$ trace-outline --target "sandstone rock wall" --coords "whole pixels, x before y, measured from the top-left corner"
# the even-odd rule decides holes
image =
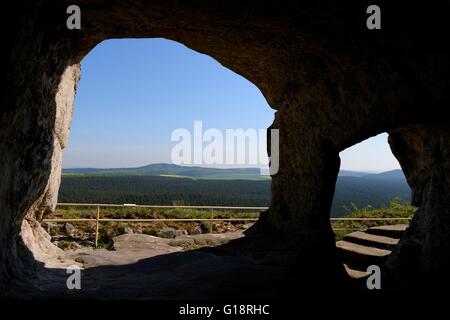
[[[450,126],[409,126],[390,132],[389,141],[392,151],[399,161],[406,175],[408,182],[412,189],[412,204],[419,206],[419,210],[414,217],[408,230],[401,240],[394,253],[387,262],[394,279],[404,284],[411,283],[418,285],[426,285],[431,283],[435,286],[446,282],[450,268],[450,228]]]
[[[62,76],[57,90],[55,99],[56,107],[56,116],[53,135],[54,142],[51,163],[51,171],[44,191],[37,201],[33,204],[27,214],[26,219],[41,221],[45,214],[55,210],[56,206],[61,178],[62,152],[68,141],[71,125],[72,114],[74,106],[74,101],[77,84],[80,78],[80,67],[78,63],[67,67]]]

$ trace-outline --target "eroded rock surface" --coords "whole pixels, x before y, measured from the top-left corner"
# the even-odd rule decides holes
[[[114,238],[114,246],[111,250],[87,248],[64,251],[64,258],[59,257],[59,264],[53,264],[39,270],[33,284],[39,289],[39,298],[56,297],[63,298],[130,299],[213,299],[229,297],[242,298],[261,298],[280,297],[283,293],[283,281],[288,281],[280,271],[285,269],[284,265],[268,264],[266,260],[251,255],[242,251],[242,244],[232,245],[228,248],[223,246],[243,237],[242,231],[232,233],[218,234],[186,235],[170,239],[140,234],[125,234]],[[81,267],[82,290],[68,291],[66,285],[67,276],[65,269],[70,263]],[[191,241],[199,246],[207,246],[202,249],[186,250],[183,246]],[[277,279],[278,284],[274,286],[268,279]],[[264,277],[264,281],[260,281],[258,277]]]
[[[124,234],[113,238],[113,248],[110,250],[103,249],[83,248],[76,250],[69,250],[65,252],[66,257],[70,257],[73,260],[89,268],[101,266],[114,265],[124,265],[134,263],[142,259],[178,252],[191,248],[206,246],[217,246],[228,243],[229,241],[240,238],[244,236],[242,232],[232,232],[234,233],[216,234],[188,235],[178,236],[174,239],[170,239],[142,234]]]
[[[389,140],[393,153],[399,160],[406,175],[408,182],[412,189],[412,203],[419,208],[413,219],[409,228],[401,240],[398,246],[388,261],[388,265],[394,278],[404,284],[430,285],[436,286],[447,281],[450,264],[450,139],[450,126],[437,126],[432,128],[425,126],[410,126],[391,132]]]

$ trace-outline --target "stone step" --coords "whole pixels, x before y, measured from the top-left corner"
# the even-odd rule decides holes
[[[400,239],[400,238],[409,225],[407,224],[396,224],[398,225],[393,225],[379,226],[368,228],[366,231],[366,233],[383,236],[395,238]]]
[[[377,265],[381,267],[384,263],[386,258],[392,251],[370,247],[365,246],[353,243],[346,241],[342,240],[337,242],[336,241],[336,246],[342,257],[343,261],[348,267],[353,268],[359,270],[366,270],[369,265]]]
[[[366,271],[364,271],[353,269],[349,267],[345,264],[344,265],[345,269],[348,275],[352,278],[357,279],[363,278],[369,275],[368,274]]]
[[[368,233],[359,231],[356,231],[345,236],[342,240],[349,242],[365,246],[372,247],[380,249],[391,250],[397,245],[399,239],[373,234]]]

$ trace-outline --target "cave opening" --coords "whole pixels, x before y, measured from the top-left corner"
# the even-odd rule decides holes
[[[340,153],[341,162],[331,214],[332,217],[338,217],[350,213],[352,208],[358,208],[362,209],[369,206],[374,208],[387,207],[392,200],[397,199],[402,202],[410,204],[411,198],[411,189],[408,184],[398,161],[392,153],[389,146],[387,133],[382,133],[370,138],[369,138],[346,149]]]
[[[75,86],[79,78],[79,61],[102,40],[116,38],[143,38],[162,37],[175,40],[210,56],[256,85],[273,108],[277,110],[272,128],[280,129],[280,171],[272,177],[270,209],[257,221],[263,232],[278,232],[275,240],[286,234],[296,241],[281,254],[264,255],[274,242],[259,242],[248,250],[264,256],[265,266],[283,265],[294,260],[294,267],[290,272],[256,269],[248,273],[248,279],[263,279],[269,291],[257,290],[236,279],[240,292],[267,292],[267,296],[277,296],[280,291],[270,294],[271,285],[283,284],[270,276],[281,274],[301,280],[323,280],[323,288],[332,286],[323,278],[337,270],[335,240],[330,225],[329,214],[339,167],[339,150],[378,132],[388,131],[393,152],[401,164],[412,190],[412,203],[419,207],[394,259],[395,275],[415,286],[418,278],[424,283],[440,283],[450,266],[449,235],[449,126],[445,111],[448,104],[448,50],[439,45],[446,38],[443,19],[436,19],[449,10],[444,6],[438,7],[439,15],[412,4],[406,9],[424,21],[421,32],[414,28],[404,28],[404,21],[387,17],[392,35],[383,31],[368,39],[366,32],[360,32],[362,5],[354,1],[345,5],[315,6],[304,2],[283,6],[269,2],[257,7],[252,3],[232,5],[225,1],[202,7],[179,1],[165,3],[138,1],[116,3],[83,1],[82,30],[68,30],[66,26],[66,5],[64,1],[47,3],[26,1],[8,14],[5,30],[13,30],[7,40],[11,47],[5,50],[5,65],[0,138],[1,208],[0,275],[1,296],[30,295],[29,285],[21,291],[11,285],[33,277],[32,263],[25,263],[27,250],[21,241],[36,252],[51,251],[47,234],[39,229],[41,217],[54,208],[59,187],[61,156],[66,143]],[[65,283],[66,273],[61,272],[61,282],[48,278],[47,283]],[[119,267],[118,277],[127,274]],[[225,258],[229,252],[223,249],[222,254]],[[294,289],[297,283],[289,282]]]
[[[64,251],[56,251],[68,261],[74,260],[81,268],[94,269],[114,265],[124,265],[168,254],[221,245],[244,236],[243,232],[257,220],[260,209],[269,206],[271,181],[268,168],[266,130],[272,123],[274,113],[259,90],[247,80],[221,65],[210,57],[189,49],[177,42],[159,39],[119,39],[102,41],[81,60],[81,73],[76,92],[70,136],[62,154],[61,180],[56,208],[43,214],[42,226],[50,234],[52,243]],[[184,162],[173,163],[175,145],[187,142],[173,139],[176,130],[192,133],[192,146],[182,152],[193,155]],[[198,134],[202,140],[200,162],[196,153]],[[199,131],[197,127],[199,120],[204,127]]]
[[[369,267],[376,264],[384,273],[387,259],[396,246],[418,208],[411,205],[411,189],[407,181],[398,161],[392,153],[388,141],[388,133],[381,133],[348,148],[340,153],[341,163],[341,168],[337,178],[336,187],[331,213],[332,224],[336,239],[336,245],[348,273],[352,278],[362,278],[370,274]]]

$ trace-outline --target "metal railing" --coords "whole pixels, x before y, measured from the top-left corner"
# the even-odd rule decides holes
[[[130,218],[100,218],[100,207],[112,207],[121,208],[125,207],[138,208],[161,209],[194,209],[217,210],[229,210],[233,211],[237,210],[250,211],[248,210],[261,212],[268,209],[268,207],[247,207],[225,206],[194,206],[172,205],[147,205],[125,204],[99,204],[77,203],[58,203],[56,207],[68,207],[72,206],[81,207],[89,207],[96,208],[96,218],[59,218],[43,219],[43,222],[53,222],[57,223],[68,222],[95,222],[95,247],[98,247],[99,233],[99,226],[101,222],[137,222],[141,223],[160,222],[209,222],[210,233],[212,233],[212,222],[217,221],[240,221],[244,222],[257,221],[259,218],[214,218],[212,214],[210,218]],[[349,217],[336,218],[332,217],[329,221],[408,221],[412,218],[397,217],[399,218],[347,218]],[[332,228],[335,230],[355,230],[355,228]]]
[[[91,222],[95,221],[96,224],[95,229],[95,247],[98,247],[99,231],[99,226],[101,222],[137,222],[141,223],[160,222],[209,222],[210,233],[212,233],[212,222],[217,221],[240,221],[244,222],[257,221],[259,218],[215,218],[212,216],[209,218],[144,218],[146,219],[136,218],[129,219],[123,218],[100,218],[100,207],[121,207],[160,209],[188,209],[223,210],[241,210],[246,211],[250,210],[255,211],[263,211],[268,209],[268,207],[247,207],[225,206],[194,206],[172,205],[147,205],[125,204],[99,204],[77,203],[58,203],[56,207],[67,207],[71,206],[82,207],[91,207],[96,208],[96,218],[59,218],[43,219],[43,222]]]

